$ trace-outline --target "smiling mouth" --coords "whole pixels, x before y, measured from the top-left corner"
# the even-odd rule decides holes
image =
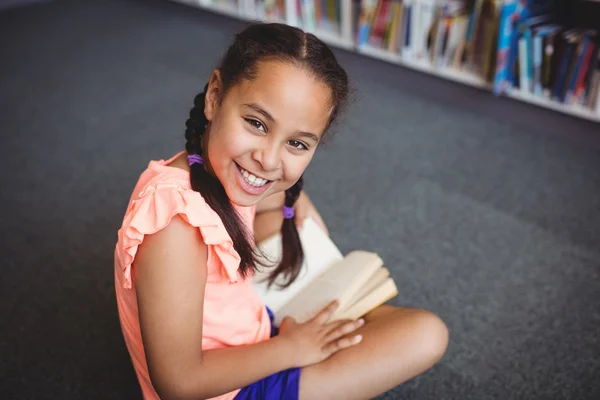
[[[236,163],[236,165],[240,171],[245,181],[249,184],[253,186],[258,188],[263,186],[273,181],[258,177],[244,169]]]

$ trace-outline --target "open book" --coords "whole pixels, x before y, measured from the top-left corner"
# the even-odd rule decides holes
[[[397,295],[397,288],[382,260],[377,254],[365,251],[353,251],[344,256],[333,242],[312,219],[307,219],[299,233],[305,257],[301,272],[290,286],[282,290],[277,284],[284,281],[279,279],[269,288],[266,280],[272,268],[262,268],[253,276],[253,285],[261,298],[275,315],[275,325],[279,325],[284,317],[289,315],[299,322],[305,322],[335,299],[339,300],[339,307],[329,320],[358,318]],[[258,244],[264,256],[272,265],[281,259],[281,238],[278,234]]]

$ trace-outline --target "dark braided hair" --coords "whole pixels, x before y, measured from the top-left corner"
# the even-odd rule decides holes
[[[346,104],[349,90],[347,74],[339,64],[331,50],[318,38],[297,28],[277,23],[256,23],[238,34],[218,66],[222,85],[221,100],[230,88],[245,79],[250,80],[256,76],[259,61],[280,61],[292,63],[307,70],[331,89],[331,100],[333,108],[326,127],[327,131]],[[190,166],[190,179],[192,189],[199,192],[211,208],[218,214],[233,242],[233,246],[241,258],[240,272],[245,278],[250,271],[254,271],[259,263],[248,230],[230,201],[223,186],[218,179],[206,170],[203,164],[195,163]],[[293,282],[300,272],[304,256],[294,218],[284,220],[281,231],[283,254],[281,261],[274,269],[268,280],[271,286],[280,274],[286,281],[280,287],[287,287]],[[203,155],[202,137],[209,122],[204,113],[205,97],[208,87],[208,83],[202,92],[196,96],[186,124],[186,150],[189,155]],[[292,207],[299,197],[303,187],[302,176],[292,187],[285,191],[285,206]]]

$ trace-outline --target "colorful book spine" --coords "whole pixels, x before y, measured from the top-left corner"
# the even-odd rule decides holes
[[[516,24],[518,20],[519,12],[519,3],[516,1],[507,1],[502,6],[500,20],[497,51],[496,62],[496,72],[494,78],[493,92],[497,95],[503,94],[513,84],[508,80],[512,74],[510,71],[511,66],[509,62],[510,58],[511,41]]]
[[[357,38],[357,44],[359,47],[367,44],[369,39],[370,34],[376,13],[378,2],[377,0],[361,0],[360,14],[359,19],[358,31]]]
[[[545,42],[547,37],[555,32],[559,29],[559,25],[547,25],[538,28],[534,31],[533,40],[533,52],[532,56],[533,64],[533,91],[534,95],[541,97],[543,96],[543,91],[544,85],[543,85],[545,69],[544,68],[545,57],[544,56],[546,51]]]
[[[552,91],[552,99],[556,101],[563,102],[564,98],[564,93],[563,88],[565,87],[565,83],[570,65],[572,55],[575,50],[575,34],[567,34],[564,38],[564,49],[560,59],[560,63],[557,72],[557,78]]]
[[[570,77],[564,98],[565,103],[569,104],[573,103],[577,82],[581,73],[589,46],[590,46],[591,40],[590,33],[586,33],[581,43],[577,53],[574,67],[573,72]]]

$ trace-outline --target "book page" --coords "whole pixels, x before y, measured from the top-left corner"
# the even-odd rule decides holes
[[[371,292],[380,285],[388,278],[390,274],[388,269],[384,267],[380,267],[377,271],[369,280],[352,298],[348,304],[348,307],[350,307],[355,303]],[[344,310],[339,310],[336,314],[343,311]]]
[[[391,299],[398,294],[397,286],[392,278],[387,278],[383,283],[341,313],[336,313],[335,319],[356,319],[361,317]]]
[[[301,271],[296,280],[286,289],[280,290],[276,283],[284,281],[280,278],[269,289],[265,280],[269,275],[273,268],[262,268],[253,276],[253,285],[260,298],[272,311],[276,312],[303,289],[315,278],[336,262],[343,259],[341,252],[315,221],[309,218],[305,220],[299,233],[305,256]],[[270,264],[277,265],[281,257],[281,236],[278,234],[258,244],[259,249],[263,252]]]
[[[353,297],[379,269],[383,263],[379,256],[374,253],[363,251],[353,251],[342,260],[337,262],[314,280],[284,306],[275,313],[275,324],[279,325],[284,317],[288,315],[295,318],[298,322],[304,322],[312,317],[332,301],[337,299],[340,304],[339,308],[344,309]]]

